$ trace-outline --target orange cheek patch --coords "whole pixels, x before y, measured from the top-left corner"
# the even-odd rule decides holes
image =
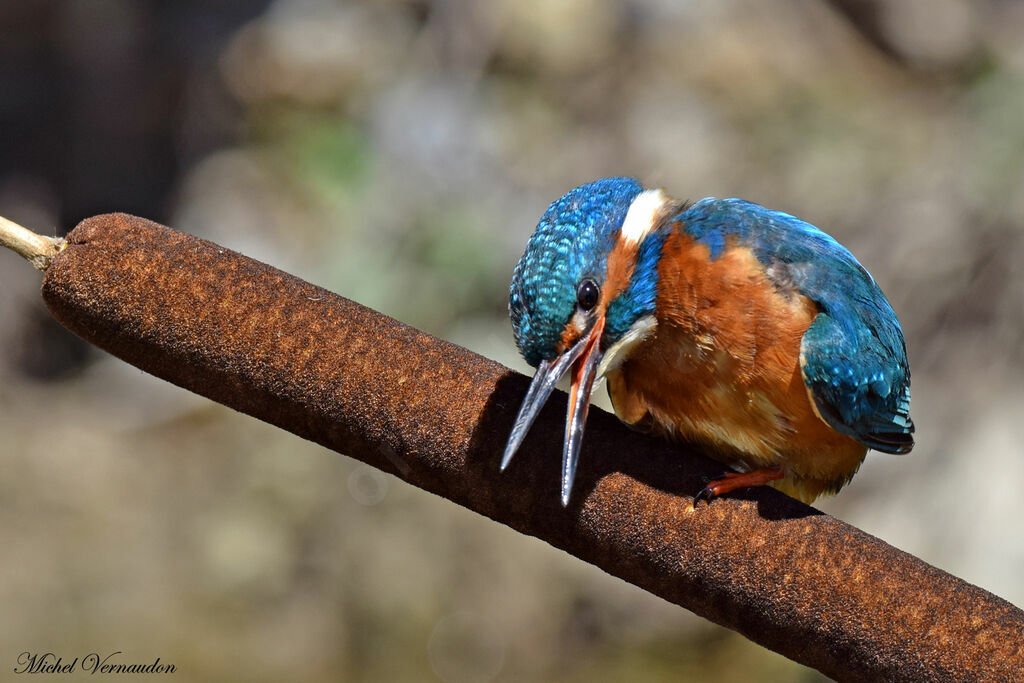
[[[605,282],[601,288],[601,296],[599,304],[599,310],[604,311],[613,300],[626,289],[634,272],[638,247],[636,244],[628,244],[619,239],[613,247],[607,259]]]
[[[571,322],[563,329],[558,350],[560,354],[563,353],[572,347],[575,343],[579,336]]]

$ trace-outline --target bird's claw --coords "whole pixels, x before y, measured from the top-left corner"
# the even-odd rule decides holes
[[[712,486],[704,486],[695,496],[693,502],[693,507],[696,508],[702,500],[706,501],[709,506],[711,502],[711,500],[717,495]]]

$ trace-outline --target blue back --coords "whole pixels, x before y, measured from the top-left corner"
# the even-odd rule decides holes
[[[737,199],[704,198],[678,215],[688,235],[709,247],[711,259],[717,259],[731,242],[751,249],[776,287],[784,291],[793,289],[817,303],[820,311],[803,337],[801,351],[804,378],[821,416],[835,429],[879,451],[905,453],[913,447],[913,424],[909,418],[910,380],[903,335],[895,313],[875,281],[848,250],[819,229],[788,214]]]

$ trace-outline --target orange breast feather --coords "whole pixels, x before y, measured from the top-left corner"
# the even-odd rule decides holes
[[[833,430],[817,415],[800,370],[801,338],[818,312],[814,302],[795,291],[780,291],[767,277],[764,268],[749,249],[732,243],[712,262],[708,248],[678,229],[666,238],[659,264],[657,327],[651,338],[639,345],[622,365],[607,376],[615,410],[625,422],[636,423],[650,416],[657,427],[669,434],[710,445],[716,457],[743,470],[782,466],[789,476],[778,487],[809,502],[824,490],[837,490],[855,473],[867,450],[855,440]]]

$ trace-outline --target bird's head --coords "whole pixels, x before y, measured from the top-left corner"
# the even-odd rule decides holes
[[[563,457],[562,502],[568,503],[594,380],[621,362],[631,346],[647,337],[654,328],[658,257],[664,237],[662,227],[679,206],[658,190],[646,190],[633,178],[607,178],[573,189],[550,206],[541,219],[514,272],[510,290],[509,309],[517,346],[529,364],[538,368],[507,444],[502,464],[505,469],[559,378],[573,369]]]

